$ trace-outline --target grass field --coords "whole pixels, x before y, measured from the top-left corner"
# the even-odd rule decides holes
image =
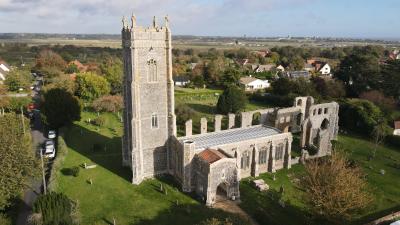
[[[230,217],[239,222],[235,215],[231,215],[221,211],[208,208],[191,197],[180,192],[178,187],[170,177],[164,177],[144,181],[140,186],[135,186],[130,183],[131,175],[129,169],[121,167],[121,124],[115,114],[106,114],[100,115],[106,118],[105,126],[99,128],[86,122],[89,118],[93,119],[98,115],[84,111],[81,121],[66,129],[65,138],[69,151],[62,168],[59,172],[58,191],[66,194],[71,198],[79,202],[82,219],[82,224],[112,224],[113,218],[116,219],[117,224],[137,224],[150,225],[167,224],[176,225],[196,224],[210,217],[224,218]],[[78,177],[69,176],[62,173],[65,169],[84,164],[90,165],[97,164],[96,169],[81,169]],[[161,183],[167,191],[167,195],[159,191]],[[92,151],[94,143],[102,147],[96,151]],[[88,183],[91,179],[92,184]]]
[[[379,146],[376,157],[369,162],[368,157],[371,155],[373,143],[358,137],[340,135],[339,138],[339,144],[347,153],[350,159],[355,160],[358,165],[361,166],[367,176],[370,190],[374,197],[373,203],[363,212],[355,218],[352,224],[364,224],[392,212],[400,210],[400,151],[390,147]],[[249,180],[243,180],[241,183],[241,196],[242,202],[241,207],[254,217],[260,224],[269,224],[274,225],[284,224],[297,225],[310,224],[310,216],[307,214],[303,199],[303,192],[297,187],[296,182],[301,175],[304,169],[301,165],[297,165],[289,170],[281,170],[276,173],[276,180],[274,181],[271,174],[263,174],[259,177],[263,179],[270,185],[272,191],[265,193],[257,192],[250,184]],[[281,207],[278,202],[279,190],[282,185],[284,188],[283,200],[285,201],[285,208]],[[385,175],[380,174],[380,170],[385,170]]]

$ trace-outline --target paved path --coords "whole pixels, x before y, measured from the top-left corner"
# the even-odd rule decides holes
[[[17,218],[16,225],[26,225],[28,216],[32,213],[32,206],[34,202],[42,190],[42,182],[41,177],[37,180],[32,180],[31,187],[24,192],[23,203],[21,206],[20,211]],[[43,133],[43,127],[41,122],[40,113],[39,111],[34,111],[34,117],[31,128],[32,142],[33,151],[37,156],[38,146],[46,139]],[[40,99],[39,94],[35,91],[33,99],[37,101]]]

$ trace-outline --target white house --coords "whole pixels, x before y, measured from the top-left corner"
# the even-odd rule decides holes
[[[6,75],[10,70],[10,68],[4,63],[0,62],[0,84],[1,84],[5,81],[6,77]]]
[[[400,136],[400,121],[395,121],[394,124],[395,129],[394,130],[393,135],[395,135]]]
[[[252,91],[261,90],[270,87],[270,82],[269,84],[268,80],[261,80],[250,76],[248,77],[243,77],[240,79],[240,83],[245,87],[245,91]]]
[[[320,68],[319,72],[323,75],[330,75],[331,73],[331,69],[330,65],[326,63],[327,64],[325,64]]]
[[[183,87],[189,84],[190,82],[189,78],[185,76],[177,76],[173,78],[174,82],[175,87],[176,86]]]

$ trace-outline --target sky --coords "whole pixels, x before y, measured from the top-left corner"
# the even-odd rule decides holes
[[[0,0],[0,33],[89,33],[116,34],[120,33],[122,16],[130,17],[133,13],[137,18],[138,25],[149,26],[154,15],[158,18],[158,23],[163,24],[165,15],[169,16],[170,26],[174,35],[230,36],[267,37],[286,36],[376,38],[391,38],[400,39],[400,0]]]

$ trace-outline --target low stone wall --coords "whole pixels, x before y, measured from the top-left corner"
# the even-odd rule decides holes
[[[366,225],[378,225],[382,223],[392,221],[396,219],[400,219],[400,211],[396,212],[381,218],[369,223],[365,224]]]

